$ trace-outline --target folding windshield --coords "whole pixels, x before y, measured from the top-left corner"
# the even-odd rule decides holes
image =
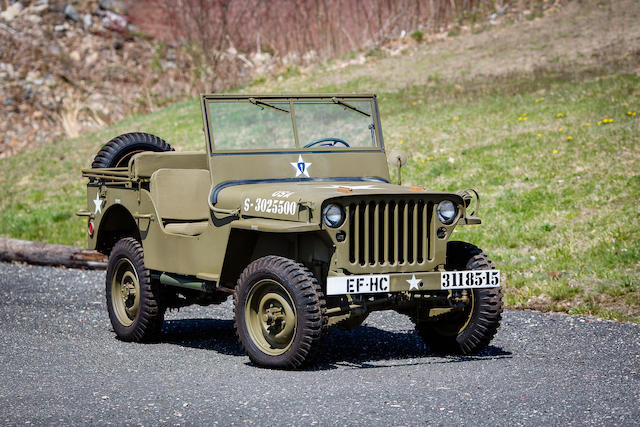
[[[381,145],[374,96],[282,97],[241,97],[205,96],[203,100],[212,152],[261,151],[301,151],[378,150]]]

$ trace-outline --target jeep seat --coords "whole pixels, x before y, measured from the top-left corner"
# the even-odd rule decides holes
[[[150,184],[151,195],[156,207],[161,222],[167,232],[191,236],[202,234],[208,228],[209,209],[207,200],[211,184],[209,171],[202,169],[158,169],[151,175]]]

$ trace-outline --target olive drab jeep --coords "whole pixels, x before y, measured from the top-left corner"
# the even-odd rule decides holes
[[[88,246],[109,256],[106,278],[106,300],[110,320],[117,336],[124,341],[151,341],[159,335],[166,310],[191,305],[220,304],[233,295],[235,328],[240,343],[251,360],[258,366],[292,369],[300,367],[318,351],[322,337],[331,325],[346,329],[358,327],[373,310],[394,310],[410,317],[418,333],[433,351],[472,354],[487,346],[499,326],[502,310],[500,274],[482,250],[469,243],[449,240],[456,226],[481,223],[476,215],[479,199],[474,189],[448,193],[417,186],[408,187],[391,184],[375,95],[205,95],[201,97],[206,152],[176,152],[159,137],[143,133],[128,133],[110,140],[97,154],[91,168],[81,171],[87,179],[87,210],[77,214],[88,217]]]

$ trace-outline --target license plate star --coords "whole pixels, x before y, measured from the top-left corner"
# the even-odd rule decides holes
[[[300,154],[297,162],[292,162],[290,163],[294,168],[296,171],[296,177],[303,175],[307,177],[310,177],[308,170],[308,168],[312,163],[304,161],[301,155]]]
[[[102,213],[101,211],[101,207],[103,200],[100,199],[99,194],[96,194],[96,199],[93,200],[95,206],[94,215],[98,213]]]
[[[409,291],[414,290],[419,290],[419,288],[418,286],[422,280],[415,277],[415,274],[413,274],[411,279],[408,279],[407,282],[408,282],[410,286]]]

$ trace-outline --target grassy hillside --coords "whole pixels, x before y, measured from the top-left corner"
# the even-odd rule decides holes
[[[412,159],[404,171],[404,181],[442,191],[473,187],[481,193],[481,226],[457,230],[455,237],[483,246],[506,274],[505,301],[512,307],[565,311],[640,322],[640,224],[637,199],[640,192],[640,25],[640,4],[632,0],[613,2],[585,1],[531,22],[491,29],[478,34],[455,36],[434,44],[417,46],[392,57],[369,51],[364,64],[344,67],[330,62],[312,72],[258,82],[238,92],[285,92],[370,91],[378,93],[386,146],[406,150]],[[83,245],[85,225],[72,214],[86,204],[80,168],[87,167],[101,144],[123,132],[139,130],[158,134],[180,150],[204,149],[199,104],[194,99],[150,115],[134,117],[95,134],[61,142],[0,161],[0,235],[50,242]]]

